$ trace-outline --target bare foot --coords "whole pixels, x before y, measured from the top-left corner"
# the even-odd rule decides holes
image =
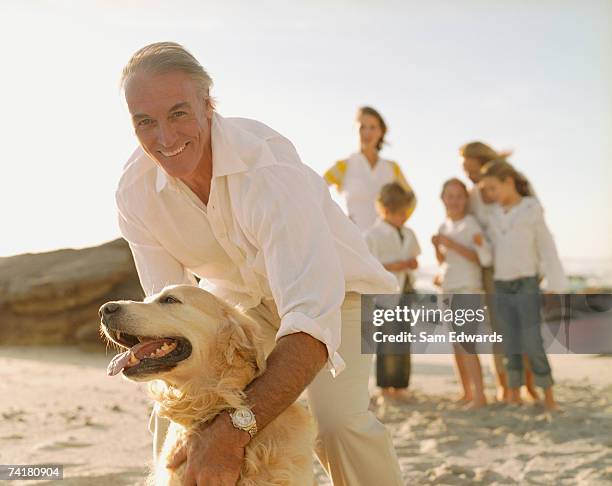
[[[562,412],[563,410],[554,399],[552,400],[545,400],[544,403],[544,407],[547,411],[552,412]]]
[[[396,391],[394,388],[390,387],[386,388],[381,388],[381,395],[386,398],[393,398],[396,392]]]
[[[487,401],[485,396],[483,395],[482,397],[476,398],[469,403],[465,408],[465,410],[477,410],[487,406]]]
[[[496,397],[496,401],[501,402],[507,402],[509,396],[509,392],[507,387],[499,387],[497,388]]]
[[[408,390],[409,389],[389,387],[381,389],[381,395],[384,400],[391,401],[400,401],[407,402],[411,400],[411,396]]]
[[[554,412],[561,412],[561,409],[554,399],[552,385],[544,390],[544,406],[547,411]]]
[[[398,401],[403,402],[409,402],[413,399],[408,389],[396,389],[392,399]]]
[[[505,403],[512,405],[520,406],[523,403],[521,399],[520,393],[520,389],[518,388],[513,388],[509,389],[507,398],[505,401]]]
[[[468,403],[473,401],[473,397],[470,395],[464,394],[460,396],[453,399],[453,402],[461,404],[462,403]]]

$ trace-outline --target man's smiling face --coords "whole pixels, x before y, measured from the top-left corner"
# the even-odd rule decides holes
[[[186,178],[192,175],[203,159],[206,152],[210,150],[211,139],[210,135],[212,109],[207,101],[207,95],[201,91],[189,75],[181,71],[172,71],[164,74],[135,73],[126,84],[125,95],[135,132],[144,151],[171,176],[179,178]]]

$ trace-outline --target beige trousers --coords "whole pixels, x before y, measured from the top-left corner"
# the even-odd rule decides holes
[[[360,294],[348,293],[341,309],[342,325],[342,343],[338,351],[346,363],[346,367],[335,379],[326,368],[318,374],[307,389],[308,404],[318,427],[316,454],[335,486],[399,486],[403,484],[396,454],[388,431],[368,409],[369,401],[368,383],[372,360],[372,356],[361,354],[361,313]],[[245,313],[260,323],[265,342],[266,355],[274,348],[275,336],[281,322],[273,301],[267,300]],[[154,434],[154,458],[161,450],[168,425],[166,420],[158,417],[154,410],[150,425]]]

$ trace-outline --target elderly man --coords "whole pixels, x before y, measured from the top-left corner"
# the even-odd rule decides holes
[[[225,119],[215,112],[209,91],[213,81],[195,58],[179,44],[167,42],[148,45],[136,52],[122,72],[122,85],[140,146],[125,166],[116,195],[121,233],[130,245],[145,294],[151,295],[169,284],[196,283],[194,275],[200,278],[200,286],[229,303],[240,305],[272,331],[268,344],[267,370],[245,389],[250,409],[223,412],[211,423],[201,425],[204,433],[181,449],[170,463],[172,468],[187,460],[187,485],[233,485],[238,480],[245,447],[255,432],[265,427],[308,388],[309,405],[318,426],[317,455],[336,485],[402,485],[399,466],[387,431],[368,410],[368,378],[371,359],[360,354],[360,293],[381,293],[395,290],[395,281],[369,253],[360,233],[331,199],[325,181],[302,162],[290,141],[260,122],[244,119]],[[154,453],[157,458],[168,423],[154,415]],[[243,421],[231,420],[238,411]]]

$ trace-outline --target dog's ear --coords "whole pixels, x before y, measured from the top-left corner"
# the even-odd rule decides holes
[[[255,372],[255,377],[260,375],[265,369],[266,363],[263,348],[263,343],[256,325],[246,317],[239,314],[233,309],[222,309],[222,313],[226,321],[220,331],[220,335],[223,336],[222,340],[225,344],[224,356],[226,361],[229,366],[241,366],[244,361],[253,367]]]

